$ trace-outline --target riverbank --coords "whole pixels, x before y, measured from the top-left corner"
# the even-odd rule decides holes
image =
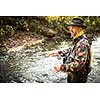
[[[49,41],[47,42],[54,41],[55,42],[60,39],[60,40],[64,38],[66,36],[63,34],[59,34],[55,33],[57,34],[48,33],[48,35],[43,34],[39,34],[31,32],[17,32],[16,34],[10,37],[5,38],[1,41],[0,46],[1,50],[0,48],[1,51],[11,52],[15,52],[20,50],[24,48],[30,47],[36,45],[45,41]]]
[[[34,34],[31,32],[18,32],[18,33],[12,36],[13,37],[6,38],[2,41],[2,45],[1,43],[2,48],[5,47],[3,48],[7,50],[6,51],[10,52],[14,51],[12,52],[18,51],[26,47],[31,47],[29,46],[35,45],[44,41],[44,37],[41,35]]]
[[[45,34],[45,32],[41,34],[42,33],[28,32],[24,32],[20,31],[18,32],[14,35],[10,37],[5,38],[5,37],[1,40],[0,45],[0,52],[9,52],[7,53],[12,52],[20,51],[22,49],[27,48],[38,44],[40,43],[47,42],[49,42],[45,44],[47,45],[48,44],[50,45],[51,43],[55,43],[54,44],[58,42],[58,41],[69,40],[70,40],[70,36],[68,33],[67,35],[60,33],[55,32],[50,30],[51,31],[47,31]],[[92,34],[88,34],[90,40],[91,40],[97,36],[97,33],[96,35]]]

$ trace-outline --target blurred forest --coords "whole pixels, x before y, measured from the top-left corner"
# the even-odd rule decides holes
[[[100,30],[100,17],[98,16],[1,16],[0,19],[0,38],[5,37],[10,37],[17,33],[17,31],[28,31],[38,34],[42,34],[43,36],[45,32],[46,35],[48,29],[51,29],[57,32],[57,33],[61,33],[68,32],[67,27],[67,25],[66,25],[71,19],[75,17],[79,17],[83,19],[88,27],[87,26],[86,32],[88,32],[90,34],[96,32],[94,33],[98,33],[100,32],[99,28]]]
[[[91,40],[97,36],[100,31],[100,17],[98,16],[0,16],[0,51],[7,51],[11,49],[11,48],[15,48],[14,49],[20,46],[20,48],[22,48],[28,46],[34,45],[44,41],[50,41],[52,37],[52,41],[58,42],[59,40],[62,41],[68,39],[70,40],[70,33],[68,29],[67,25],[73,18],[78,17],[84,20],[87,26],[85,32],[89,37],[90,41]]]

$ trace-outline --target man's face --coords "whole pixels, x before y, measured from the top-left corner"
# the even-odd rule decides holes
[[[82,27],[74,26],[69,26],[69,30],[71,34],[71,35],[73,38],[76,34],[82,30]]]

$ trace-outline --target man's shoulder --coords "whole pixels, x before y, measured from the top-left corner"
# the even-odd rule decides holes
[[[77,46],[84,45],[89,46],[89,42],[87,37],[84,36],[84,37],[79,40],[77,44]]]

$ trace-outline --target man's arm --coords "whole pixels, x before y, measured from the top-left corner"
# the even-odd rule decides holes
[[[63,71],[70,72],[74,72],[78,71],[83,67],[84,67],[85,64],[87,59],[88,51],[88,44],[87,46],[88,43],[87,42],[81,43],[83,42],[79,42],[77,45],[75,52],[75,56],[73,61],[69,63],[67,63],[63,65],[61,65],[61,70]]]
[[[70,52],[70,48],[63,50],[54,52],[49,54],[49,56],[59,56],[59,55],[63,57],[64,56],[68,53]]]
[[[70,48],[60,51],[58,51],[58,54],[62,56],[63,57],[68,53],[70,52]]]

